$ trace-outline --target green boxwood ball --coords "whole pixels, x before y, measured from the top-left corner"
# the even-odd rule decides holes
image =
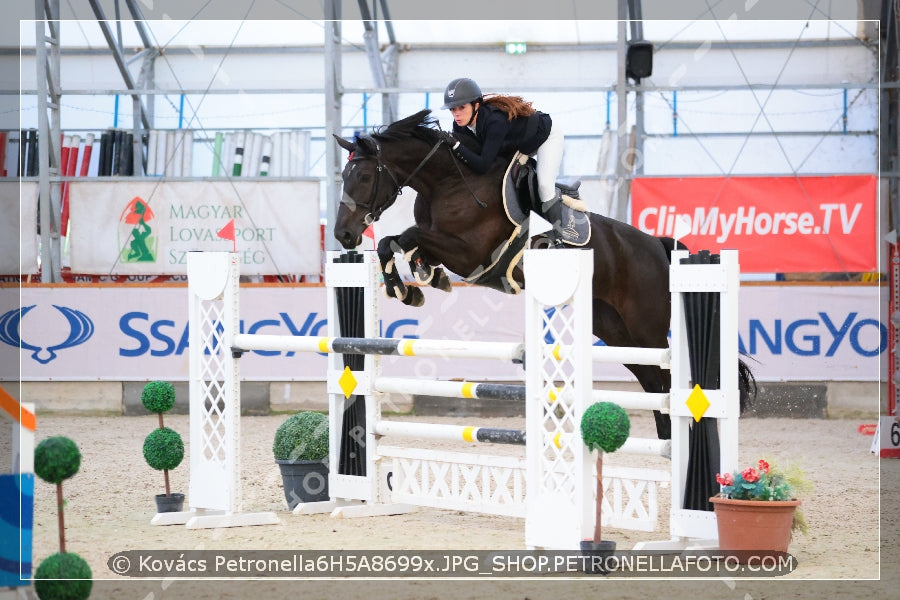
[[[65,436],[54,436],[41,441],[35,449],[34,460],[34,472],[43,480],[52,484],[58,484],[71,477],[78,472],[81,460],[81,454],[75,442]]]
[[[630,420],[625,410],[618,405],[611,402],[600,402],[591,405],[584,413],[581,420],[581,435],[588,448],[593,451],[599,449],[605,452],[613,452],[622,446],[628,438],[630,431]]]
[[[175,389],[172,383],[165,381],[158,380],[149,382],[145,385],[142,391],[141,400],[144,407],[149,411],[155,413],[163,413],[171,410],[174,405],[176,396]]]
[[[144,439],[143,452],[144,458],[151,467],[157,470],[171,470],[177,467],[183,459],[185,450],[183,441],[180,435],[172,429],[165,427],[155,429]]]
[[[35,590],[40,600],[85,600],[89,597],[92,586],[92,572],[87,562],[76,553],[56,553],[43,560],[37,569],[34,576],[34,584]]]
[[[293,415],[280,425],[276,431],[273,443],[273,453],[276,460],[320,460],[328,456],[329,442],[329,426],[327,416],[321,413],[306,411],[302,411]]]

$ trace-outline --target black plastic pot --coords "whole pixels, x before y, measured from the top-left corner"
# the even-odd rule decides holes
[[[610,572],[611,561],[607,559],[614,554],[616,547],[616,541],[604,540],[596,544],[591,540],[582,540],[580,544],[581,551],[584,556],[595,557],[595,559],[590,561],[585,561],[585,565],[584,572],[591,574],[601,574],[605,575]]]
[[[158,513],[177,512],[181,512],[183,509],[183,505],[185,497],[184,494],[178,493],[173,493],[168,496],[161,494],[155,495],[155,499]]]
[[[285,498],[291,511],[300,503],[324,501],[329,500],[328,485],[328,459],[309,461],[276,460],[282,476]]]

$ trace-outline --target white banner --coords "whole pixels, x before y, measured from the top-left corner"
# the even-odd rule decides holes
[[[22,287],[21,310],[4,304],[0,322],[0,348],[19,354],[24,381],[188,379],[187,291],[185,286],[136,286],[72,285]],[[753,359],[748,361],[759,381],[875,381],[886,376],[887,326],[879,321],[879,289],[873,286],[785,286],[748,285],[741,288],[740,345]],[[424,307],[411,309],[394,300],[382,299],[382,336],[522,342],[523,298],[468,286],[456,286],[450,295],[426,287]],[[240,291],[243,332],[288,335],[326,335],[325,288],[318,286],[247,286]],[[452,379],[524,381],[523,367],[498,361],[460,360],[390,356],[383,358],[384,375]],[[324,380],[326,365],[325,355],[284,352],[247,352],[241,360],[242,377],[257,381]],[[596,366],[596,379],[632,381],[631,375],[619,365]]]
[[[37,222],[38,184],[34,182],[21,182],[13,180],[0,182],[0,256],[0,275],[34,274],[38,272],[38,235]]]
[[[155,274],[182,275],[186,273],[186,252],[200,250],[232,250],[232,242],[218,237],[218,233],[231,219],[235,219],[235,247],[242,260],[241,270],[243,275],[306,275],[319,273],[321,262],[319,218],[319,180],[289,181],[211,181],[175,182],[136,180],[113,182],[72,182],[70,189],[70,263],[73,272],[92,274]]]

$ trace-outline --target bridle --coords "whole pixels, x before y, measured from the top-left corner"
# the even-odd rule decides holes
[[[375,157],[376,165],[375,182],[372,188],[372,192],[368,203],[356,202],[358,206],[368,211],[364,219],[366,227],[378,220],[383,212],[391,206],[402,193],[402,189],[410,182],[432,156],[436,153],[443,141],[439,139],[420,162],[405,179],[401,184],[382,159],[381,147],[376,140],[371,139],[375,147]],[[382,203],[376,207],[374,205],[377,198],[381,175],[384,171],[389,176],[394,186],[394,192]],[[371,157],[355,157],[351,155],[350,162],[368,159]]]

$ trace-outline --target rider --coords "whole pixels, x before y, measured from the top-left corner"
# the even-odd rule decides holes
[[[446,86],[443,109],[449,109],[454,119],[453,133],[446,136],[447,140],[457,157],[475,171],[482,174],[487,172],[498,155],[509,158],[517,151],[527,155],[535,155],[537,163],[536,171],[540,198],[545,213],[558,199],[555,184],[562,158],[564,137],[557,127],[553,127],[550,115],[533,109],[529,102],[520,97],[494,94],[485,97],[477,83],[469,78],[456,78]],[[481,149],[479,153],[458,142],[463,137],[469,137],[478,141]]]

